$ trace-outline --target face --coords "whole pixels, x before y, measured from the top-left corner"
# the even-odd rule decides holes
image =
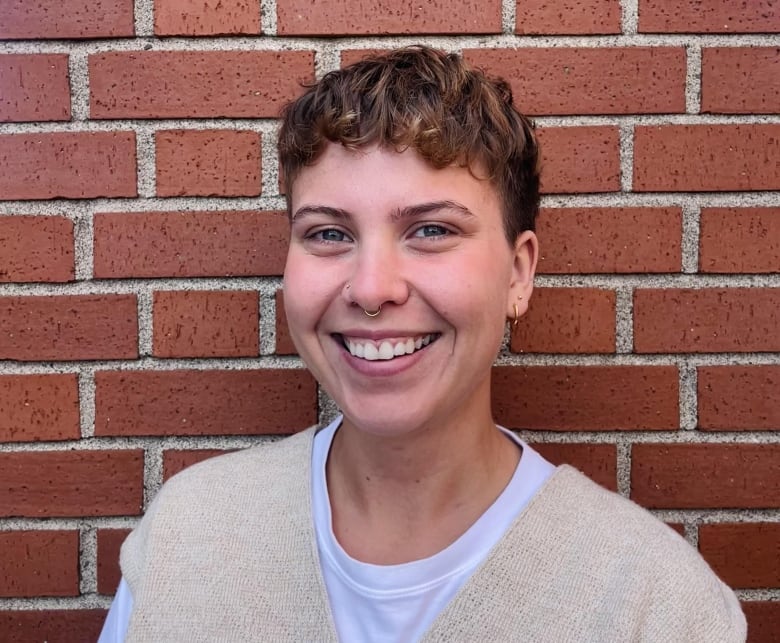
[[[353,151],[331,143],[315,165],[302,169],[292,188],[291,239],[284,280],[285,308],[293,341],[310,370],[344,412],[345,421],[361,430],[383,435],[400,434],[433,426],[445,426],[455,418],[490,421],[490,370],[501,344],[506,317],[525,312],[536,262],[536,238],[528,231],[511,248],[504,235],[499,197],[489,182],[474,178],[466,168],[433,169],[412,150],[402,152],[376,147]]]

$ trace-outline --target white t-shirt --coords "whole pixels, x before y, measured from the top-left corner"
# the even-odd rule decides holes
[[[466,532],[447,548],[431,557],[398,565],[373,565],[350,558],[337,542],[333,533],[325,467],[332,440],[341,422],[341,416],[315,435],[312,457],[312,502],[314,523],[323,575],[339,639],[344,642],[367,641],[378,643],[418,640],[503,535],[528,502],[554,471],[554,467],[526,444],[504,429],[500,429],[523,449],[521,458],[511,480],[498,498]],[[98,643],[122,643],[125,639],[133,606],[132,594],[126,581],[122,579],[106,619]]]

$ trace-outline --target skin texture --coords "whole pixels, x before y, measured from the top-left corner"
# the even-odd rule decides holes
[[[305,168],[293,184],[291,241],[285,272],[285,303],[292,339],[310,370],[342,409],[345,419],[334,441],[327,468],[335,534],[346,551],[359,559],[388,564],[432,555],[460,536],[498,496],[510,478],[519,458],[519,450],[494,428],[490,406],[490,370],[501,343],[506,318],[526,312],[538,252],[535,236],[527,231],[511,247],[504,234],[499,200],[492,185],[460,167],[432,169],[412,149],[401,152],[375,147],[354,151],[331,143],[315,165]],[[370,361],[351,355],[343,346],[344,335],[358,342],[400,341],[429,335],[435,339],[424,349],[389,360]],[[372,319],[363,311],[382,310]]]

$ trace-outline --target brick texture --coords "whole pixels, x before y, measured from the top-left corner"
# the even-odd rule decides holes
[[[509,81],[512,86],[515,102],[522,112],[533,115],[664,113],[685,112],[685,89],[686,59],[684,48],[639,47],[607,48],[565,48],[557,47],[502,50],[470,49],[462,52],[467,61]]]
[[[619,135],[616,127],[583,126],[579,127],[543,128],[537,131],[541,152],[541,190],[545,193],[594,193],[618,191],[620,187]]]
[[[259,350],[258,295],[257,291],[165,291],[154,293],[153,302],[153,354],[162,357],[248,357],[257,356]]]
[[[705,509],[710,508],[780,508],[780,477],[777,464],[780,459],[780,444],[635,444],[632,448],[631,497],[641,505],[651,508]]]
[[[776,170],[780,161],[780,124],[728,124],[724,125],[683,125],[637,126],[635,130],[633,187],[635,191],[693,191],[775,190],[780,188],[780,175]]]
[[[703,112],[748,114],[753,113],[780,113],[780,47],[749,48],[719,47],[717,48],[703,48],[702,53],[702,89],[701,108]]]
[[[70,120],[70,93],[67,54],[2,54],[0,58],[0,86],[3,90],[0,94],[0,121],[55,121]]]
[[[639,32],[676,33],[749,33],[780,32],[780,17],[774,0],[708,0],[704,3],[700,0],[679,0],[673,3],[666,0],[639,0]]]
[[[155,137],[156,151],[156,177],[157,195],[162,196],[258,196],[261,192],[260,134],[249,131],[217,130],[167,130],[157,132]]]
[[[214,212],[161,212],[96,214],[94,224],[94,273],[97,278],[241,276],[282,275],[290,228],[284,213],[242,211]]]
[[[512,329],[510,348],[514,352],[549,353],[610,353],[615,351],[615,292],[611,290],[576,288],[538,288],[534,292],[528,311]]]
[[[90,89],[90,115],[97,119],[132,118],[184,118],[235,117],[252,118],[275,117],[283,104],[298,94],[300,83],[313,80],[314,64],[313,53],[304,51],[137,51],[133,52],[106,52],[89,56]]]
[[[57,610],[43,609],[41,610],[22,610],[0,611],[0,632],[7,634],[9,643],[39,643],[44,640],[48,643],[72,643],[76,641],[97,641],[108,611],[101,609],[87,609]]]
[[[137,304],[135,295],[74,295],[61,296],[0,297],[0,358],[27,361],[55,361],[135,358],[138,354]]]
[[[112,132],[70,132],[0,135],[0,199],[13,200],[64,198],[133,197],[137,195],[135,133],[116,131]]]
[[[276,318],[276,353],[283,355],[295,355],[297,351],[295,347],[290,334],[283,302],[283,290],[278,290],[275,294]]]
[[[52,216],[15,216],[0,217],[0,248],[4,249],[0,257],[0,282],[65,282],[74,280],[75,269],[74,250],[74,226],[72,221],[64,217]]]
[[[111,595],[115,593],[121,578],[121,571],[119,565],[119,556],[121,546],[130,531],[129,529],[99,529],[97,533],[97,588],[99,594]]]
[[[780,273],[780,207],[768,208],[702,208],[700,218],[700,243],[699,247],[700,271],[712,273]]]
[[[734,524],[706,524],[699,527],[699,550],[718,575],[731,587],[748,589],[774,587],[780,585],[780,523],[738,523]]]
[[[77,531],[2,531],[0,535],[0,597],[75,596],[79,595],[79,535]]]
[[[539,272],[551,274],[582,273],[652,273],[679,272],[681,268],[682,213],[679,208],[542,208],[537,221],[537,233],[540,245]]]
[[[776,643],[776,635],[780,628],[780,601],[745,601],[741,605],[747,619],[748,627],[748,643]]]
[[[555,465],[568,464],[578,469],[602,486],[613,491],[617,491],[617,451],[615,445],[601,444],[554,443],[533,443],[532,446],[545,458]]]
[[[62,451],[0,453],[0,487],[5,491],[0,497],[0,516],[37,517],[63,517],[137,515],[141,512],[143,499],[143,452],[138,450]]]
[[[780,350],[780,292],[778,288],[707,288],[703,289],[639,289],[634,292],[634,348],[637,353],[726,352],[755,352]]]
[[[0,375],[0,442],[20,442],[44,440],[59,440],[76,439],[80,438],[78,379],[75,373],[63,374],[21,375]]]
[[[678,400],[678,375],[676,367],[664,366],[653,367],[593,366],[572,367],[540,366],[536,367],[496,367],[493,372],[493,409],[497,422],[511,428],[559,430],[651,430],[676,429],[679,425]]]
[[[216,3],[210,0],[154,0],[154,30],[156,35],[161,36],[181,35],[190,36],[249,34],[255,35],[261,33],[259,0],[221,0]]]
[[[314,3],[308,0],[277,0],[277,33],[281,35],[300,35],[413,34],[501,33],[501,0],[431,0],[427,2],[417,2],[412,0],[324,0]]]
[[[96,373],[96,435],[229,435],[290,433],[316,423],[317,398],[314,380],[307,371],[266,369],[233,371],[103,371]]]
[[[0,38],[13,39],[47,39],[124,37],[134,35],[134,9],[133,0],[62,0],[55,2],[48,0],[0,0],[0,15],[3,19],[0,23]]]
[[[229,451],[217,449],[199,449],[197,450],[166,450],[163,454],[163,474],[164,480],[166,480],[192,465],[210,458],[228,453]]]
[[[780,391],[780,365],[763,365],[759,366],[703,366],[698,368],[698,424],[700,429],[709,430],[780,430],[780,404],[778,404],[778,391]]]
[[[518,0],[516,4],[516,33],[526,35],[562,34],[616,34],[621,32],[621,10],[618,0]]]

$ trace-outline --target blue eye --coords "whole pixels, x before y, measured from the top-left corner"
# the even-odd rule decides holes
[[[325,242],[336,243],[342,242],[348,240],[347,234],[337,229],[331,228],[315,231],[311,236],[313,239]]]
[[[440,225],[432,224],[426,224],[414,231],[414,236],[419,237],[436,237],[449,235],[450,231],[446,228]]]

